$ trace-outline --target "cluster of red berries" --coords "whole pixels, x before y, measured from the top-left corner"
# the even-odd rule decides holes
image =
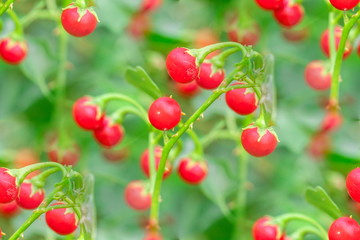
[[[82,128],[89,131],[93,131],[93,135],[97,142],[104,147],[109,148],[113,147],[119,143],[120,143],[124,136],[124,131],[123,127],[119,124],[114,122],[111,118],[105,115],[91,97],[82,97],[75,102],[72,109],[73,117],[76,123]]]
[[[37,189],[31,182],[31,180],[25,180],[19,187],[16,182],[17,180],[11,173],[9,169],[5,168],[0,168],[0,214],[6,217],[11,217],[19,212],[19,207],[29,210],[33,210],[39,207],[43,201],[45,196],[45,192],[43,188]],[[46,222],[50,228],[59,234],[64,235],[70,234],[76,230],[78,222],[72,210],[63,208],[64,209],[57,209],[51,210],[46,213]],[[64,204],[62,203],[56,203],[52,205]]]

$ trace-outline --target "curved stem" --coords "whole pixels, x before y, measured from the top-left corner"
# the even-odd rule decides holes
[[[203,160],[204,151],[201,142],[199,138],[194,131],[190,128],[185,132],[191,137],[191,138],[194,143],[195,149],[194,147],[195,154],[196,152],[196,157],[201,157],[201,158],[197,160]],[[198,159],[193,159],[196,160]]]
[[[43,172],[38,175],[33,177],[30,181],[37,187],[39,188],[43,188],[45,184],[46,179],[51,175],[61,170],[59,169],[61,168],[52,168]]]
[[[148,119],[146,117],[144,120],[143,116],[144,117],[142,113],[132,107],[125,107],[118,110],[111,115],[111,118],[116,122],[117,122],[121,123],[123,120],[125,116],[125,115],[130,113],[135,115],[141,118],[146,124],[148,123]]]
[[[316,229],[312,227],[304,227],[297,230],[297,231],[292,234],[291,233],[291,238],[295,240],[305,239],[304,238],[305,236],[309,234],[313,234],[318,236],[322,238],[323,238],[322,234]]]
[[[7,0],[2,6],[1,4],[0,11],[0,16],[4,14],[9,8],[11,5],[15,0]]]
[[[13,10],[9,9],[7,12],[7,13],[11,18],[13,21],[15,25],[15,29],[14,31],[16,34],[16,38],[22,38],[23,36],[23,27],[17,15]]]

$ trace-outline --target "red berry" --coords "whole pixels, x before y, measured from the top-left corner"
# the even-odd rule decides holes
[[[225,99],[227,104],[232,110],[241,115],[247,115],[253,113],[257,108],[258,104],[256,96],[252,89],[248,88],[239,88],[241,89],[236,89],[228,91],[225,95]],[[239,85],[245,83],[237,83],[230,85],[232,86]]]
[[[359,0],[330,0],[330,3],[336,8],[340,10],[344,10],[344,11],[353,9],[355,7],[359,4]]]
[[[225,74],[224,70],[220,69],[213,73],[214,67],[212,64],[208,63],[202,63],[200,67],[199,74],[199,75],[196,79],[197,84],[202,88],[212,90],[210,89],[215,89],[221,84],[224,79]]]
[[[311,139],[308,149],[310,155],[315,158],[322,158],[330,151],[331,147],[331,139],[327,133],[323,133],[321,132],[319,133],[314,135]]]
[[[334,131],[338,129],[339,129],[342,124],[343,120],[341,115],[339,112],[335,111],[331,111],[327,112],[321,124],[321,131],[323,132],[327,132]]]
[[[5,218],[11,218],[15,216],[20,213],[20,209],[21,210],[17,204],[16,201],[12,201],[12,202],[1,204],[0,205],[0,216],[4,217]]]
[[[302,5],[295,3],[294,4],[290,3],[285,3],[284,6],[274,11],[274,16],[278,23],[285,27],[289,27],[290,28],[300,23],[303,18],[304,14],[304,10],[302,6]]]
[[[148,178],[150,175],[150,168],[149,155],[149,151],[147,148],[142,154],[140,160],[140,165],[142,170]],[[157,170],[160,162],[162,153],[162,149],[160,146],[156,146],[154,150],[154,157],[156,170]],[[163,176],[163,179],[167,178],[170,173],[172,172],[172,168],[170,164],[168,163],[167,162]]]
[[[62,25],[67,32],[71,35],[77,37],[83,37],[88,35],[92,33],[95,29],[98,21],[97,18],[92,10],[86,9],[82,9],[71,4],[66,8],[62,11],[61,20]]]
[[[125,160],[129,155],[130,149],[126,147],[125,148],[117,149],[103,149],[102,154],[104,158],[110,162],[121,162]]]
[[[200,92],[200,89],[196,82],[196,81],[191,82],[187,83],[180,83],[173,81],[175,89],[178,94],[185,98],[190,98],[196,95]]]
[[[128,33],[133,37],[136,39],[141,39],[147,35],[150,32],[151,28],[151,19],[148,13],[144,12],[140,12],[133,15],[131,19],[127,28]]]
[[[90,97],[83,97],[79,99],[74,103],[72,111],[73,117],[76,123],[82,128],[86,130],[92,130],[96,129],[100,127],[102,114],[100,109],[97,105],[92,102],[92,98]]]
[[[141,4],[141,11],[145,12],[152,11],[158,8],[162,4],[162,0],[143,0]]]
[[[141,181],[131,181],[127,186],[124,193],[125,200],[128,205],[132,208],[139,211],[148,209],[151,205],[151,195],[146,189],[145,183]]]
[[[73,144],[65,147],[58,145],[58,142],[56,138],[52,143],[51,142],[49,147],[48,154],[48,158],[53,162],[57,162],[65,166],[75,166],[79,160],[80,156],[80,149],[78,145],[77,144]]]
[[[279,227],[271,222],[273,220],[269,217],[263,217],[259,219],[254,223],[252,230],[254,240],[282,240],[286,237],[285,236],[282,232],[281,234]]]
[[[346,184],[347,190],[350,196],[354,201],[359,202],[360,202],[360,168],[355,168],[348,174],[346,180]]]
[[[148,232],[143,239],[144,240],[163,240],[162,236],[158,233],[156,232]]]
[[[269,129],[266,129],[262,131],[257,127],[254,126],[249,128],[244,129],[241,135],[241,138],[242,144],[245,150],[250,154],[256,157],[261,157],[266,156],[272,153],[275,149],[278,141],[276,136],[275,136],[273,132],[269,131]]]
[[[28,49],[27,43],[24,41],[16,41],[9,38],[5,38],[0,41],[0,55],[2,59],[6,62],[10,64],[18,64],[22,62],[27,55]]]
[[[284,38],[290,42],[294,42],[294,43],[303,41],[304,40],[309,37],[309,30],[308,28],[296,29],[289,29],[285,28],[281,30]]]
[[[229,29],[227,34],[230,41],[237,42],[243,45],[251,46],[255,46],[258,42],[260,38],[260,29],[258,25],[257,24],[253,24],[253,25],[247,28],[241,28],[240,30],[237,24],[238,21],[236,17],[236,21],[235,23],[230,25]]]
[[[322,50],[327,57],[330,57],[330,46],[329,31],[327,28],[323,33],[321,37],[320,45]],[[335,38],[335,45],[337,51],[340,43],[342,33],[342,29],[340,26],[336,26],[334,30]],[[345,47],[344,53],[343,55],[343,59],[347,58],[351,53],[352,49],[352,46],[350,42],[348,41],[347,40]]]
[[[326,69],[324,62],[316,60],[311,62],[306,66],[305,73],[305,80],[310,87],[316,90],[325,90],[330,88],[331,84],[331,75]]]
[[[47,225],[55,232],[61,235],[68,235],[74,232],[77,228],[78,224],[78,220],[74,212],[71,208],[59,208],[61,209],[56,209],[46,212],[45,217]],[[59,202],[58,202],[51,205],[52,206],[61,205],[65,203]]]
[[[156,128],[164,131],[169,130],[177,126],[181,119],[181,110],[180,106],[177,102],[177,101],[171,98],[167,97],[162,97],[157,99],[151,104],[151,105],[148,111],[148,115],[150,123]]]
[[[105,147],[109,147],[110,148],[118,144],[123,139],[124,135],[124,131],[123,127],[119,124],[113,123],[113,122],[110,118],[104,117],[102,119],[100,127],[94,130],[94,136],[98,142],[100,144]]]
[[[14,200],[15,200],[19,190],[17,185],[16,184],[16,178],[8,173],[9,169],[5,168],[0,168],[0,203],[8,203]]]
[[[281,7],[282,4],[284,0],[256,0],[257,4],[261,7],[266,10],[274,10],[280,7]]]
[[[43,189],[39,189],[35,190],[33,185],[32,184],[27,182],[23,182],[20,187],[19,189],[19,193],[16,199],[17,204],[21,207],[25,209],[36,209],[41,204],[44,199],[45,194]]]
[[[347,217],[343,217],[336,219],[331,225],[328,231],[328,234],[329,240],[356,240],[360,239],[360,227],[358,223],[354,219]]]
[[[208,168],[206,162],[196,162],[189,158],[184,158],[180,160],[180,163],[178,168],[178,172],[181,178],[186,182],[192,184],[198,184],[202,182],[205,178],[207,176]]]
[[[180,83],[187,83],[192,81],[196,79],[198,75],[199,70],[197,66],[196,65],[196,58],[189,53],[189,49],[183,48],[174,48],[168,55],[166,59],[166,66],[168,73],[173,80]]]

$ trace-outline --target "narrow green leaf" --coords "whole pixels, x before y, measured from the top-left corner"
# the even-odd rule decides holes
[[[326,213],[333,218],[336,219],[343,216],[342,212],[339,208],[330,197],[324,189],[319,186],[315,187],[317,188],[307,188],[305,196],[307,201],[314,206]]]
[[[135,68],[128,67],[125,71],[125,78],[127,82],[128,82],[137,88],[146,93],[153,98],[156,99],[162,96],[160,89],[158,87],[153,81],[143,68],[142,68],[138,66]]]

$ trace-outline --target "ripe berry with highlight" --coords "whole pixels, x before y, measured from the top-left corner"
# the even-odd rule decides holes
[[[202,182],[205,178],[206,177],[208,172],[208,168],[206,162],[196,162],[189,158],[184,158],[180,160],[180,161],[178,169],[178,172],[181,178],[186,182],[190,184],[198,184]]]
[[[280,6],[281,8],[282,2],[285,0],[256,0],[256,3],[262,8],[266,10],[274,10],[279,8]]]
[[[147,148],[142,154],[140,160],[140,165],[142,170],[148,178],[150,175],[150,168],[149,155],[149,151]],[[160,162],[162,153],[162,149],[160,146],[156,146],[154,150],[155,169],[157,170]],[[168,163],[167,162],[163,176],[163,179],[167,178],[171,173],[172,172],[172,168],[170,164]]]
[[[74,232],[77,228],[78,224],[78,220],[73,210],[69,208],[59,208],[61,209],[56,209],[46,212],[45,217],[47,225],[55,232],[61,235],[68,235]],[[53,206],[59,205],[66,204],[61,202],[60,202],[50,205]]]
[[[127,186],[124,193],[125,200],[128,205],[132,208],[140,211],[148,209],[151,205],[151,194],[146,190],[146,186],[144,182],[140,181],[131,181]]]
[[[306,66],[305,71],[305,80],[308,85],[312,88],[316,90],[326,90],[330,88],[331,84],[331,74],[327,71],[323,62],[321,61],[316,60],[311,62]]]
[[[111,148],[119,143],[120,143],[124,136],[124,131],[123,127],[119,124],[113,122],[110,118],[104,117],[102,119],[100,127],[94,130],[94,136],[98,143],[105,147]]]
[[[0,217],[9,218],[11,218],[19,214],[21,210],[16,201],[12,201],[12,202],[1,204],[0,205]]]
[[[345,10],[350,10],[354,8],[359,4],[359,0],[330,0],[330,3],[336,8],[340,10],[347,11]]]
[[[17,185],[16,184],[16,178],[9,173],[9,169],[5,168],[0,168],[0,203],[7,203],[11,202],[15,199],[17,195],[19,190]]]
[[[201,87],[205,89],[209,89],[210,90],[215,89],[221,84],[224,79],[225,74],[223,69],[221,69],[214,72],[214,67],[212,64],[208,63],[202,63],[200,67],[199,74],[199,75],[196,79],[196,83]]]
[[[358,223],[353,219],[349,217],[341,217],[337,219],[331,224],[331,225],[328,231],[328,234],[329,240],[356,240],[360,239],[360,227]]]
[[[93,10],[86,9],[82,9],[72,4],[65,8],[62,12],[61,17],[61,21],[62,25],[67,32],[71,35],[77,37],[83,37],[88,35],[92,33],[95,29],[98,21],[96,15]]]
[[[27,182],[23,182],[20,187],[19,189],[19,193],[16,199],[17,204],[22,208],[31,210],[32,209],[36,209],[41,204],[44,199],[44,194],[45,196],[44,190],[42,189],[35,190],[33,185],[31,183]]]
[[[151,124],[156,128],[164,131],[169,130],[177,126],[181,119],[181,110],[180,106],[177,101],[169,97],[162,97],[157,99],[153,102],[149,108],[148,113],[148,117]]]
[[[227,104],[232,110],[241,115],[247,115],[252,113],[256,110],[258,105],[256,96],[252,89],[248,88],[241,88],[237,89],[231,90],[227,92],[226,91],[225,98]],[[240,85],[245,83],[236,83],[231,85],[232,86]]]
[[[173,80],[180,83],[187,83],[192,81],[196,79],[198,75],[199,69],[196,65],[196,58],[189,53],[189,49],[183,48],[174,48],[168,55],[166,59],[166,66],[168,73]]]
[[[284,6],[274,11],[274,16],[276,20],[277,20],[279,24],[285,27],[291,28],[300,23],[303,18],[304,14],[304,11],[303,6],[297,3],[291,4],[293,3],[285,3]]]
[[[24,41],[17,41],[13,40],[10,38],[5,38],[0,41],[0,55],[1,57],[6,63],[15,65],[20,63],[24,60],[27,55],[28,49],[27,43]]]
[[[92,98],[90,97],[83,97],[79,99],[74,103],[72,111],[73,117],[76,123],[82,128],[86,130],[92,130],[96,129],[100,127],[102,114],[100,109],[97,105],[92,102]]]
[[[271,218],[266,216],[259,219],[254,223],[252,230],[254,240],[284,240],[285,236],[282,232],[281,234],[279,227],[271,222]]]
[[[330,57],[330,46],[329,31],[327,28],[323,33],[321,37],[320,45],[322,50],[327,57]],[[336,26],[334,30],[335,38],[335,47],[337,51],[338,49],[342,34],[342,29],[340,26]],[[343,59],[345,59],[350,55],[352,50],[352,46],[350,42],[348,41],[347,40],[345,47],[344,53],[343,55]]]
[[[258,157],[263,157],[268,155],[272,153],[275,149],[278,141],[276,136],[273,132],[268,129],[261,130],[259,127],[253,126],[248,128],[244,129],[241,135],[241,141],[244,148],[247,152],[253,156]]]
[[[349,194],[351,198],[355,201],[360,203],[360,168],[355,168],[347,175],[346,182],[346,187]]]

